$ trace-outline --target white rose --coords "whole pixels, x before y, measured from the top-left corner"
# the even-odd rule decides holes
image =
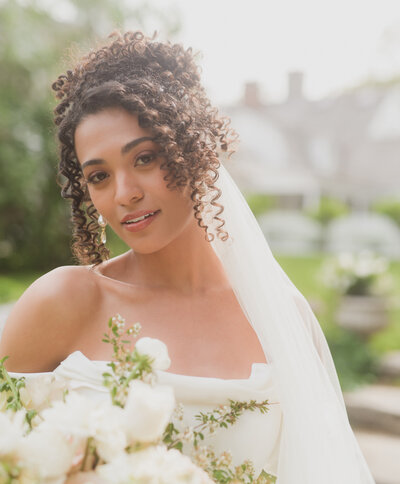
[[[80,439],[84,439],[95,435],[96,427],[96,421],[94,415],[98,402],[72,391],[66,397],[66,401],[55,401],[52,407],[44,410],[41,415],[46,423],[56,429],[64,435],[73,436],[78,443]]]
[[[55,379],[54,375],[38,375],[38,376],[26,378],[25,387],[20,390],[21,401],[25,408],[30,409],[34,409],[39,412],[50,405],[54,400],[61,400],[66,389],[66,384],[60,381]]]
[[[168,450],[163,446],[153,446],[144,450],[130,454],[121,455],[109,464],[98,466],[95,472],[109,483],[116,484],[122,484],[130,481],[135,482],[156,482],[160,484],[179,484],[183,483],[202,484],[212,484],[213,482],[207,474],[199,468],[186,456],[174,449]]]
[[[129,442],[135,441],[150,442],[157,440],[162,436],[166,426],[170,420],[175,406],[175,400],[172,388],[168,386],[160,386],[153,387],[138,380],[134,380],[131,384],[129,393],[124,411],[127,437]]]
[[[82,446],[86,439],[90,437],[94,438],[95,444],[98,452],[101,458],[107,461],[120,454],[127,446],[125,414],[122,409],[111,404],[111,400],[100,401],[85,397],[75,392],[70,392],[67,397],[65,402],[60,401],[55,402],[52,408],[47,409],[42,412],[42,416],[46,424],[51,426],[67,437],[71,437],[75,450]]]
[[[20,411],[15,413],[11,410],[6,412],[0,412],[0,456],[11,455],[17,451],[22,440],[25,428],[25,411]]]
[[[97,466],[95,471],[97,475],[108,483],[117,484],[129,482],[130,478],[133,473],[133,467],[131,462],[130,455],[125,453],[112,460],[110,463],[98,466]]]
[[[124,452],[128,444],[125,429],[125,415],[124,410],[119,407],[111,405],[102,405],[98,407],[93,416],[96,422],[96,427],[94,436],[97,452],[102,459],[107,462]]]
[[[74,448],[65,436],[51,425],[41,424],[23,439],[18,452],[19,456],[26,466],[34,470],[43,480],[52,479],[60,479],[65,476],[71,467],[74,455]]]
[[[136,343],[135,347],[138,352],[149,356],[153,360],[152,365],[153,369],[158,370],[167,370],[171,363],[168,353],[167,346],[161,341],[157,339],[148,337],[144,337],[139,339]]]

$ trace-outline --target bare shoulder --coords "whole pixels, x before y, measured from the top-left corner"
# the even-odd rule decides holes
[[[14,306],[7,320],[0,343],[0,357],[8,355],[7,367],[11,371],[32,372],[47,371],[54,368],[66,355],[66,350],[80,331],[80,322],[89,315],[98,296],[98,290],[95,279],[87,266],[63,266],[53,270],[36,280],[24,293]]]

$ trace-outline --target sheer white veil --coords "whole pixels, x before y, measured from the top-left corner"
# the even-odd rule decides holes
[[[222,215],[229,238],[226,242],[215,237],[212,246],[222,263],[239,303],[261,342],[267,361],[272,364],[283,415],[283,424],[278,467],[277,484],[374,484],[374,480],[366,463],[349,423],[337,374],[327,342],[318,322],[305,299],[294,286],[274,258],[262,232],[243,196],[225,168],[221,164],[216,185],[223,192],[218,201],[224,208]],[[215,236],[216,223],[207,217],[205,222],[210,223]],[[212,211],[207,210],[207,215],[212,215]]]

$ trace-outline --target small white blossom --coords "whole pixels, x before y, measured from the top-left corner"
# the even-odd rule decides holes
[[[178,403],[175,408],[173,413],[173,417],[178,420],[182,421],[184,416],[184,407],[182,403]]]
[[[231,407],[228,405],[220,405],[219,409],[220,411],[219,413],[223,415],[229,414],[231,411]]]
[[[208,424],[208,429],[210,433],[214,433],[219,427],[219,426],[218,422],[212,421],[211,420]]]
[[[203,468],[205,468],[209,466],[210,461],[214,457],[214,453],[210,447],[205,445],[203,445],[198,448],[194,453],[194,462],[199,466]]]
[[[112,321],[118,328],[119,329],[123,329],[126,323],[125,317],[124,319],[120,314],[115,315],[117,316],[112,317]]]
[[[138,322],[137,322],[128,329],[128,334],[130,334],[136,336],[140,333],[142,327],[140,323]]]
[[[227,451],[226,451],[222,453],[217,460],[217,466],[230,466],[232,462],[232,456],[231,452]]]
[[[194,436],[194,432],[193,427],[187,427],[184,431],[182,435],[182,440],[187,442],[191,442]]]

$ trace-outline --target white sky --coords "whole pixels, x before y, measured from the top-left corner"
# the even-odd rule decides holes
[[[400,71],[400,0],[150,0],[151,4],[163,6],[176,5],[182,14],[183,30],[175,39],[202,52],[203,81],[213,101],[219,104],[234,102],[242,96],[244,81],[259,81],[265,100],[280,101],[286,96],[287,71],[300,70],[305,72],[305,91],[307,96],[315,99],[358,83],[370,77],[385,78]]]

